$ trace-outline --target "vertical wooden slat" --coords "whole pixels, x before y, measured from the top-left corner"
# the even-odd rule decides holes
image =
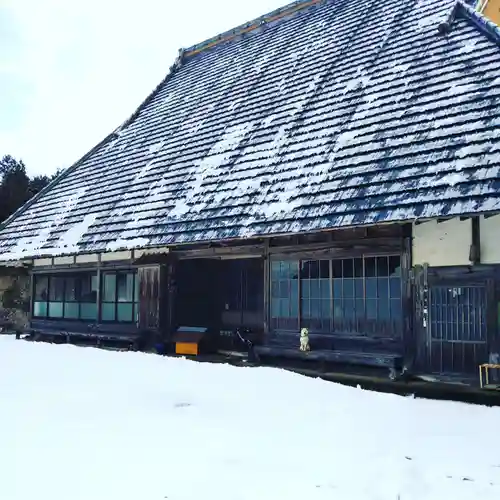
[[[101,322],[102,318],[102,310],[101,291],[103,284],[102,284],[101,261],[101,255],[100,253],[98,257],[97,272],[97,290],[96,294],[97,308],[97,323]]]
[[[159,298],[160,276],[160,265],[154,266],[142,267],[138,269],[139,293],[139,327],[142,329],[159,329]]]
[[[270,241],[267,238],[264,245],[264,312],[264,335],[268,337],[270,330],[270,298],[271,276],[271,265],[269,255],[269,245]]]

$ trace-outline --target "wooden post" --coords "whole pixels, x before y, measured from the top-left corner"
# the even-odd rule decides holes
[[[270,275],[271,271],[270,267],[269,248],[270,240],[266,239],[264,243],[264,305],[264,335],[267,337],[270,331],[270,288],[271,284]]]

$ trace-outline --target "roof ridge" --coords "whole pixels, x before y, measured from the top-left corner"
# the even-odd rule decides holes
[[[475,8],[476,2],[473,0],[456,0],[456,2],[449,14],[447,19],[439,26],[439,30],[444,34],[449,33],[453,24],[456,19],[461,18],[467,21],[500,47],[500,27],[495,24],[487,18]]]
[[[270,23],[319,3],[326,0],[296,0],[291,3],[283,7],[274,10],[253,20],[194,45],[188,48],[184,49],[184,54],[186,58],[192,56],[209,49],[224,42],[229,41],[237,37],[255,30],[263,25]]]

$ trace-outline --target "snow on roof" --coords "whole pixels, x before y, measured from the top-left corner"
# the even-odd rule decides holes
[[[500,209],[497,181],[500,143],[500,87],[498,79],[500,32],[469,6],[454,0],[388,0],[380,3],[367,0],[320,0],[297,2],[259,20],[181,52],[170,73],[128,121],[7,222],[0,232],[0,259],[50,255],[68,252],[98,252],[112,249],[169,245],[332,228],[348,225],[408,221],[421,217],[451,216]],[[432,182],[437,173],[446,178],[452,182]],[[463,177],[457,182],[457,164]]]

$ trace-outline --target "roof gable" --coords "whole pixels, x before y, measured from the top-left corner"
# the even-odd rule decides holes
[[[477,15],[466,5],[440,0],[413,1],[323,0],[279,21],[274,21],[235,39],[224,40],[204,51],[192,50],[190,57],[180,57],[172,71],[131,118],[35,201],[8,221],[0,235],[0,251],[4,258],[174,244],[316,230],[349,225],[399,221],[500,209],[499,183],[500,155],[500,50],[484,29],[475,22]],[[454,8],[452,30],[438,30]]]

